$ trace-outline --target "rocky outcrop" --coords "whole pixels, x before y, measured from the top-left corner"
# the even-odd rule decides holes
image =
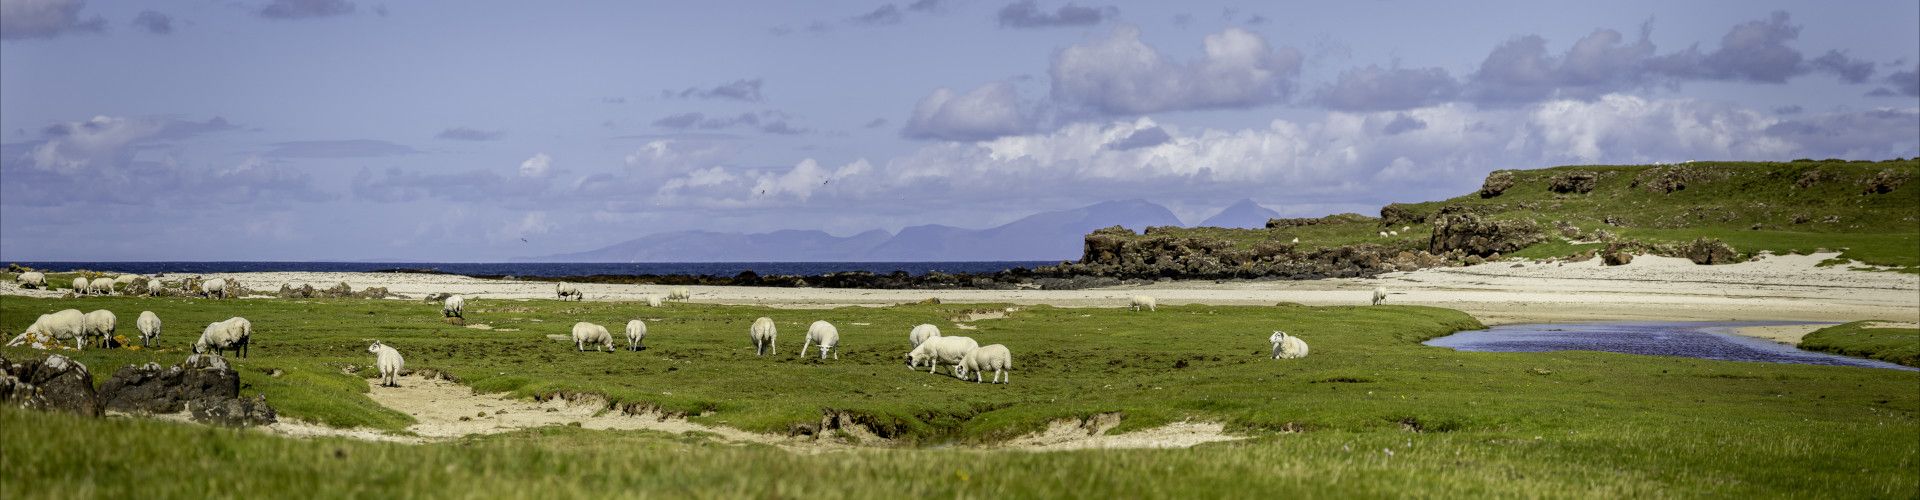
[[[1430,214],[1414,209],[1412,205],[1397,203],[1393,203],[1382,207],[1380,214],[1382,224],[1389,226],[1397,226],[1419,224],[1423,224],[1427,222]]]
[[[1078,276],[1110,277],[1116,279],[1151,279],[1164,278],[1187,279],[1276,278],[1313,279],[1332,277],[1365,277],[1383,273],[1444,265],[1448,260],[1417,249],[1369,243],[1328,248],[1305,248],[1277,241],[1262,242],[1249,246],[1238,246],[1224,240],[1162,234],[1138,235],[1123,230],[1103,231],[1087,237],[1085,253],[1080,261],[1042,267],[1033,271],[1040,282],[1052,277],[1063,279]]]
[[[1590,193],[1597,185],[1598,177],[1596,173],[1588,171],[1574,171],[1556,174],[1549,181],[1548,190],[1557,193],[1570,193],[1581,194]]]
[[[64,411],[86,416],[100,416],[103,412],[100,400],[92,384],[92,377],[86,366],[62,355],[50,354],[45,357],[14,360],[0,354],[0,369],[5,370],[0,376],[0,402],[22,408]]]
[[[166,367],[150,362],[144,365],[129,365],[118,370],[101,388],[100,397],[107,409],[124,412],[152,414],[191,411],[194,420],[222,425],[236,426],[269,424],[275,422],[275,413],[262,397],[240,398],[240,375],[228,366],[224,358],[216,354],[196,354],[188,357],[182,364]]]
[[[1506,190],[1512,187],[1515,181],[1513,172],[1509,171],[1495,171],[1488,175],[1479,191],[1480,198],[1491,198],[1499,196]]]
[[[1864,181],[1863,194],[1881,194],[1890,193],[1905,183],[1908,178],[1908,174],[1888,169],[1880,171]]]
[[[1688,183],[1693,177],[1691,169],[1679,166],[1662,166],[1642,170],[1633,181],[1632,186],[1656,193],[1667,194],[1685,189]]]
[[[1469,255],[1485,257],[1497,254],[1507,254],[1546,239],[1537,223],[1530,220],[1496,220],[1472,213],[1445,214],[1436,218],[1427,251],[1431,254],[1444,254],[1457,251]]]
[[[1682,255],[1697,264],[1704,265],[1730,264],[1737,261],[1738,254],[1733,247],[1718,239],[1706,238],[1698,238],[1681,249]]]

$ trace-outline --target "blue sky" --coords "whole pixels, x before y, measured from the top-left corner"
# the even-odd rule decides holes
[[[335,0],[192,2],[0,0],[0,260],[490,260],[582,250],[661,231],[819,229],[839,234],[931,223],[983,228],[1039,211],[1135,197],[1162,203],[1192,223],[1243,197],[1294,216],[1373,210],[1385,202],[1437,199],[1467,192],[1490,170],[1570,164],[1816,158],[1880,159],[1920,155],[1920,6],[1913,2],[1485,2],[1466,7],[1434,2],[1174,3],[1010,1],[706,2],[691,6],[643,2],[377,2]]]

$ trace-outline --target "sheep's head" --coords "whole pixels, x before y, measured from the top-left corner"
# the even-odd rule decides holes
[[[206,352],[209,346],[207,339],[203,336],[193,344],[193,353],[198,354]]]
[[[1284,341],[1288,336],[1285,332],[1277,330],[1272,333],[1269,340],[1273,343],[1279,343]]]
[[[375,340],[368,349],[368,352],[373,353],[378,353],[382,347],[384,347],[380,341]]]

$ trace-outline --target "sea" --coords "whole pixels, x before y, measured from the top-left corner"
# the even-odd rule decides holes
[[[881,274],[903,271],[916,276],[934,272],[953,274],[989,274],[1015,268],[1032,269],[1039,266],[1056,265],[1059,261],[869,262],[751,262],[699,263],[442,263],[420,262],[334,262],[183,261],[179,262],[17,262],[22,265],[49,272],[67,272],[78,269],[143,274],[171,273],[296,272],[373,272],[399,270],[428,271],[471,276],[543,276],[548,277],[602,275],[675,275],[731,277],[749,270],[761,275],[818,275],[837,272],[864,271]]]

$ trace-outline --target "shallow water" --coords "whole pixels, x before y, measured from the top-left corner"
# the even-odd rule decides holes
[[[1584,350],[1646,355],[1689,357],[1702,359],[1884,368],[1914,371],[1918,369],[1886,362],[1808,351],[1762,339],[1742,336],[1730,332],[1737,327],[1807,324],[1802,322],[1605,322],[1600,323],[1532,324],[1503,325],[1484,330],[1466,331],[1430,340],[1423,344],[1464,351],[1487,352],[1534,352]]]

